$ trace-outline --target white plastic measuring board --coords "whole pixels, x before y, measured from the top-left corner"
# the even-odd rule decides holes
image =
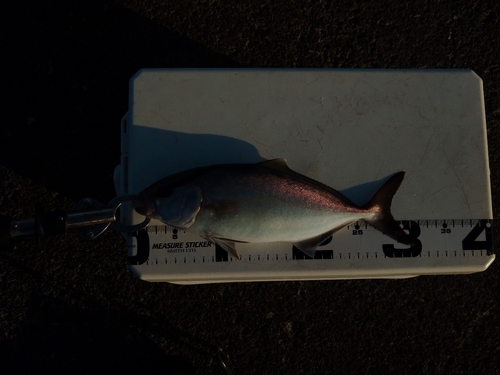
[[[127,234],[130,269],[140,278],[150,281],[166,281],[180,284],[247,281],[370,278],[401,278],[427,274],[453,274],[483,271],[494,261],[492,234],[492,212],[482,80],[471,70],[351,70],[317,69],[148,69],[138,72],[130,81],[130,106],[122,122],[122,159],[115,172],[115,182],[118,194],[135,194],[163,177],[192,168],[217,164],[254,163],[273,158],[286,158],[291,169],[339,190],[357,204],[364,204],[389,176],[398,171],[406,171],[406,178],[393,199],[392,213],[418,242],[412,247],[399,244],[362,222],[352,224],[337,232],[319,248],[314,259],[309,258],[288,243],[236,244],[242,259],[235,259],[206,239],[168,227],[154,220],[146,230]],[[123,210],[128,222],[139,222],[142,218],[134,212]]]

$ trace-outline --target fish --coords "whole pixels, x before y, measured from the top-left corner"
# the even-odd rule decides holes
[[[188,170],[161,179],[139,193],[145,206],[135,208],[138,213],[160,221],[174,228],[194,233],[217,245],[239,260],[236,243],[256,243],[289,242],[313,259],[316,248],[336,231],[356,221],[363,220],[397,242],[408,245],[414,244],[412,238],[400,227],[391,214],[392,201],[404,178],[406,172],[397,172],[386,181],[366,204],[359,206],[338,191],[322,183],[294,171],[288,167],[286,160],[281,158],[253,164],[233,164],[215,165]]]

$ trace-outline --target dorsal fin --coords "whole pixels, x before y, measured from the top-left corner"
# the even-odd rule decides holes
[[[296,173],[288,167],[286,158],[277,158],[275,159],[269,160],[259,163],[262,166],[267,168],[276,170],[287,173]]]
[[[341,193],[331,187],[311,178],[294,171],[290,169],[285,158],[281,158],[274,159],[265,161],[257,164],[266,168],[275,170],[292,176],[303,181],[306,181],[320,188],[329,192],[344,202],[354,207],[358,207],[355,203]]]

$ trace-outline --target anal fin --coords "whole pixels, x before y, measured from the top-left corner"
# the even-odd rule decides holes
[[[296,247],[308,256],[312,258],[314,258],[316,250],[317,247],[325,240],[333,234],[330,230],[328,233],[325,233],[315,237],[292,243]]]
[[[337,227],[325,233],[318,235],[317,236],[293,243],[294,246],[296,247],[308,256],[314,258],[316,249],[318,246],[334,233],[339,230],[350,224],[352,222],[348,222]]]

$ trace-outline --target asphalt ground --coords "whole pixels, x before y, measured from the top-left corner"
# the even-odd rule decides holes
[[[483,1],[386,1],[382,2],[342,1],[109,1],[18,1],[4,5],[1,16],[1,63],[0,214],[18,218],[33,216],[36,201],[46,209],[68,209],[86,195],[107,203],[114,195],[112,171],[119,162],[120,142],[119,124],[128,107],[128,79],[142,67],[164,67],[470,68],[483,78],[494,210],[498,213],[499,195],[500,78],[499,3]],[[221,346],[233,360],[233,374],[410,374],[489,374],[500,373],[499,264],[497,260],[486,272],[469,275],[420,277],[406,280],[371,280],[253,283],[181,286],[137,280],[127,269],[126,244],[120,235],[110,231],[92,243],[71,234],[49,239],[44,252],[36,251],[34,239],[21,242],[14,251],[2,247],[0,266],[0,370],[1,374],[114,373],[218,374],[215,349]],[[498,249],[499,231],[495,230],[495,244]]]

